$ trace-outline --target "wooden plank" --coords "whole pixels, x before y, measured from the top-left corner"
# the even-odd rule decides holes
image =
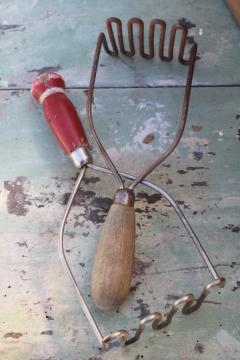
[[[6,1],[0,3],[0,8],[2,21],[1,26],[1,32],[0,84],[1,88],[13,88],[30,87],[32,81],[38,73],[47,69],[58,70],[63,74],[69,87],[80,86],[84,87],[88,86],[92,60],[98,33],[105,30],[105,19],[110,16],[117,16],[123,20],[124,28],[129,17],[142,17],[148,25],[149,19],[158,17],[164,19],[168,25],[180,20],[186,23],[190,28],[189,37],[191,42],[194,36],[199,45],[199,58],[194,84],[240,84],[240,65],[239,60],[240,54],[239,31],[223,1],[215,0],[203,0],[199,1],[185,0],[180,1],[172,0],[169,7],[169,0],[152,0],[145,2],[134,1],[122,0],[120,7],[118,2],[109,1],[82,1],[70,0],[66,2],[41,0],[31,0],[28,6],[21,6],[18,0],[14,0],[10,3]],[[176,85],[183,84],[185,80],[184,66],[169,64],[160,65],[158,60],[148,62],[140,59],[130,60],[123,58],[115,60],[103,54],[97,84],[104,87]]]
[[[57,233],[60,218],[74,181],[76,171],[55,142],[43,118],[41,108],[31,99],[28,91],[0,91],[1,119],[1,147],[0,226],[3,231],[0,244],[1,291],[0,333],[1,343],[0,358],[15,360],[58,360],[62,359],[77,360],[154,359],[159,352],[163,359],[238,359],[240,350],[238,328],[239,320],[239,164],[239,88],[193,89],[188,125],[182,141],[175,153],[150,178],[161,185],[176,198],[202,241],[218,270],[227,280],[226,288],[218,293],[213,291],[208,300],[198,312],[189,316],[178,314],[173,324],[164,331],[153,333],[149,329],[139,342],[123,352],[114,347],[107,352],[101,351],[83,315],[74,292],[60,264],[57,249]],[[131,294],[118,313],[104,314],[96,309],[90,297],[90,273],[97,242],[116,185],[112,178],[89,171],[70,217],[66,230],[66,244],[67,254],[75,275],[104,333],[120,328],[134,329],[137,319],[150,311],[166,311],[174,300],[185,292],[194,292],[197,296],[205,283],[211,279],[196,251],[172,211],[162,199],[141,187],[137,191],[136,213],[138,225],[137,230],[135,268]],[[108,90],[96,91],[95,106],[96,126],[109,152],[121,169],[137,172],[167,146],[174,133],[179,113],[179,104],[182,89],[128,89]],[[86,125],[85,106],[86,94],[82,91],[71,90],[68,94],[77,106]],[[145,145],[144,140],[150,133],[152,141]],[[94,158],[100,162],[98,154],[94,149]]]

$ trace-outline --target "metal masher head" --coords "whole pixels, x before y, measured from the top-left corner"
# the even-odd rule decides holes
[[[93,61],[87,101],[87,113],[91,132],[98,149],[108,165],[120,187],[124,189],[124,183],[112,160],[111,160],[99,138],[94,127],[92,110],[94,91],[99,61],[102,49],[110,56],[117,57],[121,54],[128,57],[135,57],[137,45],[138,47],[140,56],[145,59],[149,60],[153,59],[156,54],[164,62],[169,62],[173,60],[174,56],[174,50],[177,51],[177,57],[180,64],[188,66],[188,72],[186,82],[185,90],[182,103],[182,110],[179,123],[179,126],[174,139],[169,148],[157,159],[143,171],[129,187],[132,191],[139,182],[147,176],[173,152],[180,140],[186,124],[193,75],[195,62],[197,58],[197,45],[194,41],[187,56],[186,51],[188,29],[184,24],[176,23],[171,27],[167,54],[165,54],[166,32],[166,23],[160,19],[154,19],[150,21],[149,27],[148,46],[149,48],[148,53],[145,49],[145,42],[144,33],[145,29],[143,20],[136,18],[129,19],[127,23],[128,49],[125,47],[121,19],[114,17],[106,19],[106,26],[109,39],[109,43],[105,34],[101,32],[98,37],[96,48]],[[158,44],[158,53],[155,48],[156,29],[160,27],[160,32]],[[138,33],[138,42],[134,38],[134,27],[137,27]],[[176,35],[178,31],[180,34],[180,44],[176,44]],[[117,34],[114,34],[113,25],[115,25],[117,30]]]

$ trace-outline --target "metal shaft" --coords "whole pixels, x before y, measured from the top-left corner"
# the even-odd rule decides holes
[[[66,222],[73,202],[75,196],[83,178],[86,171],[86,167],[83,167],[80,171],[79,175],[76,182],[69,199],[62,219],[59,231],[59,235],[58,248],[61,262],[69,277],[72,282],[77,294],[84,313],[86,316],[100,344],[102,344],[103,337],[84,299],[80,289],[72,272],[65,255],[64,248],[64,231]]]

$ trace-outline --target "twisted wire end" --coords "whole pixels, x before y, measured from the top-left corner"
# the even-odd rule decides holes
[[[104,337],[103,340],[103,346],[108,349],[110,343],[116,340],[120,340],[120,344],[123,346],[127,346],[137,341],[140,337],[145,328],[146,323],[151,323],[153,330],[159,330],[164,328],[170,324],[174,316],[180,307],[182,307],[182,312],[184,315],[188,315],[197,310],[198,310],[208,295],[210,291],[213,287],[224,287],[225,283],[225,278],[218,278],[205,286],[202,292],[198,298],[194,298],[194,295],[190,293],[183,296],[174,302],[169,312],[165,314],[158,312],[154,312],[143,318],[139,322],[138,327],[135,333],[132,337],[128,338],[130,334],[125,330],[119,330]]]

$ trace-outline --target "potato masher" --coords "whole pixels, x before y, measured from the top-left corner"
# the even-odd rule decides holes
[[[144,24],[142,20],[137,18],[130,19],[128,23],[128,35],[130,50],[126,50],[123,39],[121,19],[110,17],[107,21],[107,28],[112,48],[109,47],[104,33],[99,33],[92,69],[87,102],[87,112],[91,133],[100,152],[109,166],[109,169],[93,164],[91,156],[89,152],[87,139],[76,110],[65,94],[65,84],[62,78],[56,73],[44,73],[34,81],[32,87],[32,95],[42,104],[46,117],[51,128],[63,149],[73,161],[76,167],[80,169],[80,173],[68,202],[60,228],[59,237],[59,251],[62,262],[75,287],[84,312],[88,319],[99,342],[106,347],[113,339],[120,338],[122,344],[128,345],[138,340],[147,322],[151,322],[154,330],[160,329],[168,325],[179,307],[183,306],[182,312],[187,315],[198,309],[208,294],[210,289],[215,286],[224,286],[225,280],[218,275],[195,233],[180,209],[171,196],[161,188],[143,179],[171,154],[180,140],[185,127],[190,96],[192,79],[197,49],[197,45],[193,43],[188,60],[184,56],[188,30],[184,25],[174,24],[170,33],[168,56],[164,56],[164,48],[166,25],[164,21],[157,19],[150,21],[149,38],[149,53],[144,52]],[[132,270],[135,241],[135,229],[134,198],[133,189],[140,183],[161,194],[173,207],[195,244],[213,277],[214,281],[208,284],[196,300],[192,294],[187,294],[175,301],[164,319],[161,313],[155,312],[141,319],[134,335],[130,339],[127,330],[120,330],[103,337],[100,330],[89,309],[83,297],[65,256],[63,244],[63,236],[65,225],[72,203],[86,171],[87,167],[108,174],[113,174],[119,185],[108,214],[95,258],[92,276],[92,292],[94,301],[100,308],[107,310],[118,307],[125,299],[129,291]],[[162,61],[169,61],[173,60],[176,31],[181,31],[181,36],[178,59],[181,64],[189,66],[182,108],[182,112],[177,133],[171,145],[159,158],[137,177],[118,171],[100,141],[93,124],[92,107],[94,89],[99,59],[102,47],[110,56],[118,56],[118,50],[112,26],[113,22],[117,27],[117,34],[120,52],[127,56],[135,56],[135,47],[133,33],[134,23],[139,27],[139,50],[142,57],[151,60],[154,56],[154,36],[156,26],[160,26],[159,56]],[[124,185],[123,177],[134,180],[127,189]]]

